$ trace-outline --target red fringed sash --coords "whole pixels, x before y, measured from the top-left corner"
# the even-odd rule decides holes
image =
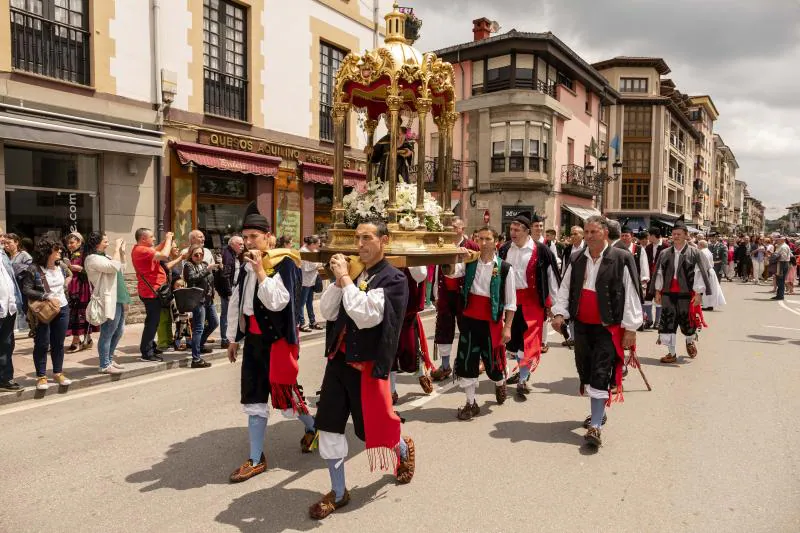
[[[523,358],[519,365],[521,367],[529,367],[532,374],[539,364],[541,356],[542,334],[545,317],[545,311],[540,305],[537,292],[529,287],[525,289],[518,289],[516,292],[517,308],[522,310],[523,316],[527,326],[526,330],[523,334]]]
[[[421,317],[417,314],[417,321],[420,347],[424,364],[427,369],[430,370],[434,369],[434,365],[430,355],[426,335],[423,326]]]
[[[361,370],[361,409],[364,422],[365,441],[371,472],[377,467],[381,470],[391,470],[395,473],[400,460],[399,447],[401,432],[401,422],[392,405],[390,384],[388,380],[374,378],[372,374],[374,363],[371,361],[352,365]]]
[[[291,345],[284,339],[279,339],[270,346],[270,394],[273,407],[280,410],[292,409],[296,414],[308,414],[308,408],[302,398],[297,385],[299,349],[299,345]],[[258,335],[262,334],[254,315],[249,315],[249,333]]]
[[[503,319],[496,322],[492,321],[491,304],[491,298],[470,293],[472,294],[469,294],[467,307],[463,310],[463,315],[473,319],[483,321],[489,323],[489,328],[491,340],[492,350],[491,356],[493,368],[501,371],[505,371],[507,360],[505,350],[505,346],[502,341]]]

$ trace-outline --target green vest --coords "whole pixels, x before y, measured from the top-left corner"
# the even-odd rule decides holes
[[[495,256],[494,261],[495,265],[493,274],[490,283],[490,287],[491,315],[494,322],[499,322],[502,313],[501,304],[500,290],[501,284],[501,270],[502,260],[499,256]],[[464,307],[467,307],[469,294],[476,275],[478,262],[481,260],[479,259],[465,265],[465,280],[462,294]]]

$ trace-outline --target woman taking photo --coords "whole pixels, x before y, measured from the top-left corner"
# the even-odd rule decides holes
[[[97,316],[93,317],[93,321],[100,321],[100,334],[98,342],[99,368],[100,373],[113,374],[121,374],[123,366],[113,361],[113,356],[124,330],[125,315],[131,300],[123,275],[125,256],[125,244],[123,239],[116,239],[110,258],[106,253],[109,247],[109,241],[105,234],[93,231],[88,237],[86,247],[88,254],[84,262],[85,271],[89,281],[94,288],[92,298],[96,303]]]
[[[68,267],[73,274],[67,288],[67,292],[70,309],[69,322],[67,335],[72,335],[72,342],[68,350],[70,354],[87,348],[92,345],[91,332],[97,330],[86,321],[86,308],[92,295],[92,288],[84,269],[84,261],[83,238],[80,233],[74,232],[67,237],[66,241],[69,252],[69,262]]]
[[[203,290],[203,300],[192,310],[192,359],[191,368],[206,368],[212,365],[201,357],[202,353],[207,353],[211,350],[203,347],[209,336],[218,325],[214,314],[210,314],[208,327],[204,328],[207,307],[214,304],[213,271],[219,268],[219,264],[209,265],[203,260],[204,254],[204,249],[202,245],[192,245],[189,249],[189,257],[184,266],[183,277],[188,288],[196,287]]]
[[[22,292],[29,303],[51,299],[56,300],[60,307],[60,312],[48,323],[38,323],[33,319],[33,315],[29,313],[29,322],[34,332],[34,347],[33,356],[37,379],[36,389],[45,390],[49,387],[46,375],[47,355],[50,350],[53,369],[53,377],[57,384],[66,386],[72,383],[63,373],[64,343],[68,322],[69,309],[65,289],[67,281],[71,275],[68,269],[61,265],[62,244],[49,238],[42,238],[35,246],[32,265],[23,273]]]

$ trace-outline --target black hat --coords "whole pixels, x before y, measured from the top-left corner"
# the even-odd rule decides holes
[[[628,225],[629,218],[625,218],[622,222],[621,227],[621,233],[628,233],[632,234],[633,233],[631,229]]]
[[[675,221],[673,228],[674,229],[681,229],[688,232],[688,229],[685,223],[685,219],[683,214]]]
[[[530,229],[532,221],[532,214],[528,211],[523,211],[514,216],[513,222],[515,222],[523,225],[527,228]]]
[[[267,219],[259,211],[255,201],[253,201],[248,206],[244,214],[242,230],[248,229],[260,231],[267,233],[270,231],[270,225]]]
[[[648,233],[644,228],[640,226],[639,229],[637,236],[638,239],[645,239],[647,238],[649,234]]]

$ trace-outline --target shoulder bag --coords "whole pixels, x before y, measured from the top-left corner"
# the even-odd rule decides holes
[[[167,276],[167,281],[156,290],[152,286],[146,279],[146,278],[137,272],[137,276],[142,280],[160,302],[163,308],[170,308],[173,297],[172,291],[170,285],[170,274],[164,269]]]
[[[28,301],[28,305],[29,311],[33,318],[32,323],[49,324],[60,312],[61,307],[58,298],[47,298],[43,300]],[[41,268],[38,268],[42,283],[46,293],[50,293],[50,288],[45,274]]]

